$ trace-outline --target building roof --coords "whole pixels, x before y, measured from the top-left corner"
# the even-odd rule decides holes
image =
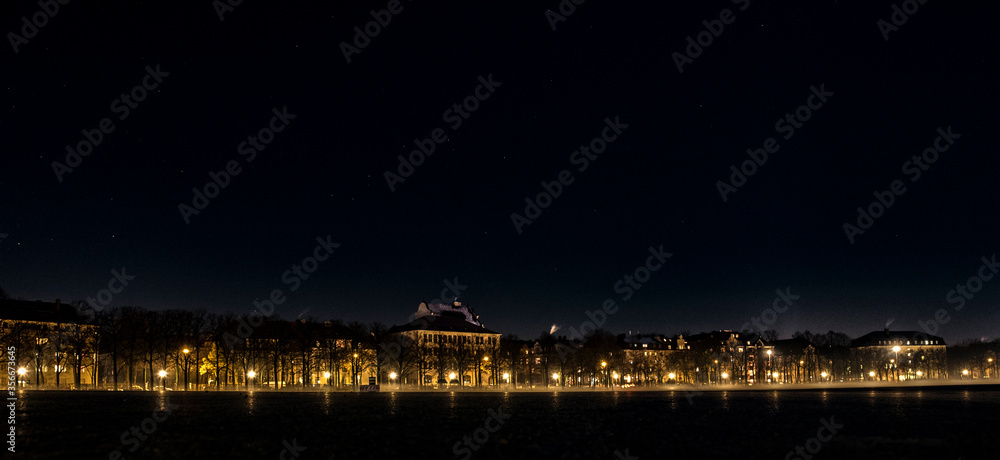
[[[478,315],[468,306],[464,306],[459,302],[455,302],[451,305],[439,304],[428,304],[421,302],[411,321],[407,324],[391,327],[387,333],[395,333],[414,330],[495,334],[500,334],[486,328],[478,321]]]
[[[482,326],[478,319],[478,316],[470,305],[463,305],[458,301],[454,301],[452,304],[446,304],[437,302],[428,304],[424,302],[420,303],[412,319],[416,319],[428,316],[439,316],[446,313],[452,313],[463,316],[465,321],[478,326]]]
[[[946,345],[945,341],[940,337],[931,335],[921,331],[890,331],[888,329],[881,331],[875,331],[867,334],[856,339],[851,342],[851,347],[878,346],[903,345]]]
[[[734,346],[744,346],[748,345],[745,337],[742,337],[740,332],[729,330],[719,330],[711,332],[695,334],[686,338],[687,343],[691,349],[703,351],[709,350],[713,350],[718,347],[723,349],[730,346],[731,340],[735,341]]]
[[[679,349],[678,339],[655,334],[631,334],[619,336],[619,343],[622,348],[629,349],[664,350],[670,350]],[[685,340],[681,339],[681,345]]]
[[[9,320],[54,323],[86,323],[85,317],[81,316],[73,306],[63,303],[58,298],[55,303],[51,302],[5,299],[0,299],[0,320]]]

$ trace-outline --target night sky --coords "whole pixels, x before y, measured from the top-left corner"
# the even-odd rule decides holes
[[[780,287],[800,297],[772,325],[784,338],[797,330],[839,330],[855,336],[885,327],[910,330],[944,307],[952,319],[937,332],[948,341],[998,337],[1000,279],[985,282],[959,312],[947,297],[998,251],[997,161],[997,29],[990,11],[929,0],[885,39],[877,22],[892,23],[893,2],[786,1],[630,2],[586,1],[552,28],[545,7],[559,12],[560,2],[408,2],[348,63],[342,48],[390,1],[365,1],[344,5],[245,1],[220,17],[210,0],[180,6],[170,3],[69,2],[27,41],[1,51],[3,101],[0,134],[0,285],[15,297],[65,302],[95,296],[122,266],[133,279],[111,304],[249,312],[253,301],[281,288],[289,299],[275,310],[286,319],[300,317],[403,324],[420,301],[438,298],[448,279],[463,285],[459,299],[475,307],[487,328],[534,338],[552,326],[577,327],[609,297],[620,306],[605,324],[609,330],[678,333],[737,328],[770,307]],[[392,192],[385,175],[437,129],[448,138]],[[511,219],[565,170],[574,180],[520,234]],[[649,248],[661,246],[673,256],[625,302],[614,284],[646,263]],[[848,238],[844,228],[898,179],[907,188],[864,233]],[[718,187],[770,137],[780,147],[724,202]],[[326,235],[340,245],[293,293],[282,274],[307,258]],[[187,223],[179,209],[232,161],[241,171]],[[114,127],[72,171],[58,175],[53,168],[106,117]],[[679,72],[675,56],[727,8],[729,24]],[[616,117],[628,127],[581,171],[579,152]],[[22,34],[22,19],[42,10],[36,2],[21,0],[4,5],[3,32]],[[916,178],[912,162],[948,127],[957,135]],[[829,94],[787,140],[790,123],[775,124],[807,103],[818,104],[812,86]],[[491,77],[496,85],[458,125],[453,109]],[[120,99],[146,78],[148,68],[166,73],[145,80],[153,89],[131,108]],[[241,144],[270,124],[281,129],[261,151]],[[284,108],[294,119],[271,121]]]

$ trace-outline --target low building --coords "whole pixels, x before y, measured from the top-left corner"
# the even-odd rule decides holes
[[[671,383],[684,380],[683,365],[685,356],[680,356],[690,349],[683,335],[674,338],[656,334],[630,334],[619,336],[619,346],[623,353],[622,376],[620,383],[627,385],[649,385]]]
[[[420,302],[410,322],[390,328],[388,332],[387,350],[389,366],[396,374],[400,384],[411,384],[481,385],[498,381],[495,363],[490,363],[489,356],[498,347],[501,334],[486,328],[480,321],[479,317],[471,307],[456,301],[450,304]]]
[[[940,337],[927,334],[921,331],[891,331],[887,328],[882,331],[871,332],[851,342],[851,356],[862,378],[870,380],[906,380],[943,379],[947,378],[947,355],[945,341]]]
[[[821,382],[823,373],[828,371],[821,368],[816,346],[802,336],[789,339],[776,340],[770,343],[772,354],[768,357],[770,362],[766,367],[771,374],[770,381],[774,383],[812,383]]]
[[[97,380],[99,361],[96,348],[98,327],[87,323],[86,319],[74,308],[58,299],[54,302],[0,299],[0,342],[6,347],[15,347],[15,359],[18,370],[18,382],[22,385],[56,388],[82,388],[95,385]]]

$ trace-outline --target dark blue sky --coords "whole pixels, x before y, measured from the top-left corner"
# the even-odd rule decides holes
[[[577,328],[606,298],[621,299],[614,283],[646,262],[647,248],[662,245],[673,256],[607,321],[609,329],[672,333],[738,327],[771,306],[777,288],[788,288],[801,298],[773,324],[779,332],[840,330],[855,336],[880,328],[914,329],[941,307],[952,313],[938,333],[950,341],[997,337],[999,280],[988,281],[959,312],[945,297],[978,272],[981,257],[997,253],[996,161],[997,33],[988,13],[955,4],[927,2],[885,41],[876,22],[891,19],[893,2],[752,2],[715,1],[696,5],[583,3],[552,31],[543,6],[558,10],[558,2],[528,5],[402,2],[403,9],[347,64],[340,48],[388,2],[365,2],[346,7],[292,1],[278,5],[244,2],[220,20],[208,1],[195,7],[69,3],[17,51],[2,50],[4,104],[0,128],[0,255],[0,287],[24,299],[80,299],[96,295],[122,266],[136,279],[112,300],[115,305],[243,311],[278,287],[289,296],[279,315],[403,323],[419,301],[437,298],[449,278],[467,286],[459,298],[475,307],[488,328],[533,337],[555,324]],[[781,147],[724,203],[716,185],[771,136]],[[410,177],[390,191],[384,175],[438,127],[449,136]],[[572,170],[575,178],[532,224],[517,232],[510,218],[564,170]],[[898,179],[907,189],[852,245],[842,227]],[[59,183],[51,162],[66,162],[65,145],[79,142],[107,116],[116,128]],[[242,170],[188,225],[178,208],[232,160]],[[736,17],[680,74],[672,56],[728,7]],[[329,235],[342,246],[292,293],[282,274],[314,252],[317,238]],[[629,126],[582,172],[570,157],[616,116]],[[903,166],[949,126],[962,136],[913,182]],[[237,148],[284,107],[296,117],[250,162]],[[500,84],[457,129],[442,117],[490,74]],[[168,74],[122,121],[112,104],[157,65]],[[774,123],[810,100],[811,86],[834,93],[786,141]],[[20,33],[21,17],[40,11],[36,3],[21,0],[5,8],[4,30]]]

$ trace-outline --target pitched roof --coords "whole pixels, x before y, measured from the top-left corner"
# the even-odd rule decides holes
[[[460,332],[494,334],[499,334],[480,325],[473,324],[468,322],[464,319],[464,315],[451,315],[444,313],[439,316],[423,316],[403,325],[394,326],[389,329],[387,333],[395,333],[414,330],[427,331]]]
[[[801,351],[813,345],[809,340],[802,337],[793,337],[795,338],[776,340],[768,344],[773,346],[773,347],[776,352],[792,352]]]
[[[851,347],[876,346],[899,345],[946,345],[945,341],[940,337],[931,335],[921,331],[894,331],[884,330],[869,333],[856,339],[851,342]]]
[[[0,320],[11,320],[56,323],[86,323],[85,318],[79,314],[75,308],[58,300],[54,303],[50,302],[7,299],[0,299]]]

